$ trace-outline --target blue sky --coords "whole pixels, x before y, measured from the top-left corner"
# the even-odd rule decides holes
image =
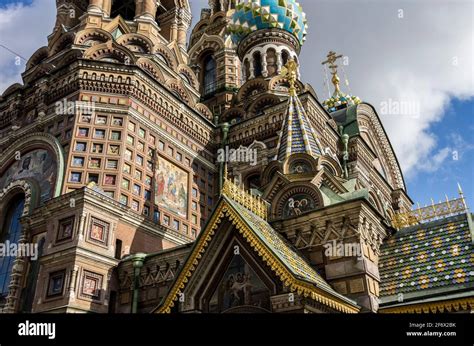
[[[302,76],[304,83],[311,83],[322,101],[327,95],[327,88],[324,84],[325,76],[320,64],[330,49],[349,57],[348,63],[344,68],[350,82],[350,91],[372,105],[377,109],[403,168],[408,192],[414,201],[423,205],[429,203],[432,197],[435,201],[444,200],[445,193],[451,198],[457,196],[457,182],[461,183],[469,206],[474,207],[474,144],[473,137],[474,129],[473,22],[473,2],[466,0],[451,1],[447,0],[386,0],[382,2],[373,0],[300,0],[309,20],[308,40],[301,53]],[[0,41],[27,59],[39,47],[46,44],[46,36],[51,33],[55,18],[54,0],[26,0],[21,2],[26,6],[11,8],[19,1],[11,0],[0,0]],[[0,94],[8,85],[20,80],[19,74],[24,70],[24,62],[17,66],[13,55],[0,48]],[[419,114],[412,116],[381,112],[383,102],[407,100],[419,106]],[[190,0],[195,23],[199,18],[200,9],[207,6],[207,0]]]

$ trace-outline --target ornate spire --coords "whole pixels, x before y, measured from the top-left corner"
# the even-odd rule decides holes
[[[286,78],[290,85],[290,97],[288,103],[288,107],[281,133],[278,146],[278,160],[283,161],[293,154],[306,153],[314,157],[320,156],[322,152],[316,133],[306,115],[305,110],[297,94],[296,87],[298,64],[291,58],[282,70],[282,77]]]
[[[334,88],[334,92],[332,96],[327,100],[322,103],[328,112],[333,112],[337,110],[361,103],[361,100],[357,97],[346,94],[341,91],[340,83],[340,79],[338,75],[338,65],[336,64],[337,60],[342,58],[342,55],[337,55],[334,51],[330,51],[327,57],[327,60],[322,63],[323,65],[327,65],[331,71],[332,77],[331,81],[332,81]]]

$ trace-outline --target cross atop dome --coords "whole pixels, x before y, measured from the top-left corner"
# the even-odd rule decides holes
[[[347,107],[361,103],[361,100],[357,97],[346,94],[341,91],[340,83],[340,79],[338,75],[338,65],[336,64],[338,60],[343,58],[343,55],[338,55],[335,51],[330,51],[327,56],[327,60],[321,63],[323,66],[327,65],[331,71],[332,77],[331,81],[332,81],[334,88],[334,92],[332,96],[327,100],[323,102],[323,105],[326,109],[330,113]]]

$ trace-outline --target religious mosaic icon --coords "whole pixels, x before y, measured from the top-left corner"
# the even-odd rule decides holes
[[[288,200],[283,209],[283,217],[287,217],[298,216],[304,213],[316,209],[316,204],[313,198],[307,194],[302,194],[298,194],[294,195],[290,198]]]
[[[62,271],[60,271],[54,272],[49,275],[49,280],[48,284],[47,297],[53,297],[62,295],[64,286],[65,272],[63,269]]]
[[[83,282],[81,291],[81,295],[88,298],[96,299],[100,299],[100,294],[103,276],[98,274],[93,273],[88,271],[84,271]]]
[[[99,243],[106,244],[108,235],[109,224],[108,224],[97,219],[93,218],[92,221],[89,233],[89,239]]]
[[[185,171],[168,161],[160,157],[158,161],[158,166],[156,176],[156,192],[155,203],[160,206],[180,216],[187,217],[188,193],[188,175]]]
[[[269,304],[270,300],[270,291],[253,270],[244,260],[240,255],[236,255],[233,259],[218,286],[209,303],[209,312],[213,313],[224,312],[241,307],[247,307],[248,310],[255,311],[254,309],[268,310],[270,308]]]
[[[62,241],[71,239],[73,235],[74,217],[72,217],[60,221],[59,224],[59,228],[57,237],[57,241]]]

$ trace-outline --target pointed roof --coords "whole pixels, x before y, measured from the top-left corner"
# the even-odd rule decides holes
[[[183,292],[193,273],[197,268],[203,255],[209,247],[218,228],[224,218],[230,220],[237,230],[261,259],[266,263],[285,286],[290,287],[291,292],[297,293],[315,300],[338,311],[349,313],[356,313],[361,309],[354,301],[336,292],[307,262],[262,216],[258,208],[252,211],[244,205],[243,195],[236,198],[224,194],[221,198],[205,229],[200,234],[189,256],[167,295],[155,312],[169,313],[179,295]],[[252,203],[247,196],[247,205]]]
[[[315,131],[307,117],[306,112],[296,92],[297,91],[290,90],[290,97],[288,103],[288,107],[278,145],[278,160],[283,161],[293,154],[305,153],[315,157],[321,156],[322,151]]]

